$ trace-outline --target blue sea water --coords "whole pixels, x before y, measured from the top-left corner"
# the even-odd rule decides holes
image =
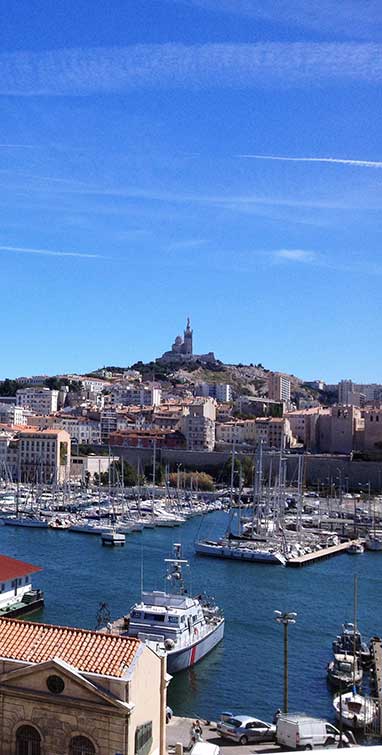
[[[249,712],[269,720],[277,708],[282,707],[283,685],[283,644],[282,629],[273,619],[273,610],[297,611],[297,623],[289,628],[289,709],[332,718],[331,695],[326,682],[326,665],[331,655],[331,643],[344,620],[353,620],[353,575],[358,574],[358,624],[365,637],[382,634],[382,554],[366,553],[360,556],[343,555],[299,569],[219,560],[196,556],[193,549],[194,538],[223,534],[226,522],[226,513],[216,512],[207,516],[194,518],[180,528],[147,530],[127,536],[125,548],[103,548],[98,537],[53,530],[0,527],[0,552],[43,567],[43,571],[35,577],[34,584],[45,591],[46,605],[38,620],[95,629],[99,602],[107,602],[113,619],[125,614],[140,595],[143,562],[143,589],[165,589],[163,557],[169,556],[173,542],[182,542],[185,557],[190,561],[189,590],[195,593],[204,591],[213,596],[224,611],[226,621],[224,641],[201,662],[189,670],[175,676],[169,687],[169,703],[177,714],[214,719],[222,711]]]

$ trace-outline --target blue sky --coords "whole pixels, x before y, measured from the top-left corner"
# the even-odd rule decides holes
[[[87,371],[103,364],[126,365],[161,355],[191,315],[197,352],[212,350],[225,362],[254,362],[309,379],[321,377],[333,383],[342,377],[382,382],[382,359],[380,350],[382,261],[381,257],[382,159],[381,147],[382,9],[379,0],[168,0],[32,0],[2,0],[0,11],[0,253],[1,377],[44,372]]]

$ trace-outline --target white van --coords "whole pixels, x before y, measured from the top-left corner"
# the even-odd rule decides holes
[[[209,742],[196,742],[192,748],[190,755],[220,755],[220,747]]]
[[[336,727],[324,720],[297,714],[281,714],[277,720],[276,733],[276,742],[281,746],[290,749],[294,749],[311,750],[315,748],[338,747],[340,739],[340,732]],[[350,746],[350,742],[348,734],[343,733],[342,740],[344,748]]]

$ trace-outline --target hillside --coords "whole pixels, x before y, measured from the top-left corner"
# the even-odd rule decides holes
[[[234,396],[240,395],[259,396],[267,396],[267,378],[272,371],[262,365],[224,364],[220,361],[216,361],[209,364],[202,362],[164,363],[153,362],[145,363],[140,361],[127,368],[139,371],[144,381],[156,380],[173,385],[182,384],[193,386],[198,383],[204,382],[219,383],[229,383],[232,387]],[[297,403],[301,397],[308,400],[315,399],[326,401],[323,395],[305,385],[303,380],[293,375],[287,375],[291,382],[291,400]],[[124,371],[120,367],[106,367],[109,371],[118,373]]]

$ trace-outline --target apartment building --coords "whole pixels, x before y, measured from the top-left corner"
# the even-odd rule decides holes
[[[264,418],[259,418],[255,420],[256,426],[256,441],[258,445],[261,441],[265,448],[276,449],[281,450],[279,449],[289,448],[295,445],[295,439],[292,433],[289,421],[286,417],[281,418],[273,417],[266,417]]]
[[[280,373],[272,373],[268,378],[268,397],[273,400],[278,401],[283,401],[286,403],[290,403],[291,388],[291,384],[290,379],[286,376]]]
[[[25,409],[21,406],[0,402],[0,424],[4,423],[5,424],[22,426],[28,424],[28,418],[31,413],[29,410]]]
[[[57,417],[54,421],[54,427],[67,431],[70,436],[72,441],[74,441],[78,444],[89,445],[97,445],[101,444],[101,424],[97,421],[84,418],[73,418]]]
[[[101,440],[103,443],[107,443],[111,432],[115,432],[118,428],[118,414],[115,408],[104,408],[100,413],[100,424]]]
[[[119,384],[114,386],[111,391],[111,401],[113,405],[123,405],[127,406],[131,405],[138,406],[158,406],[161,404],[162,396],[162,392],[160,386],[153,384],[138,385],[134,386],[128,386]]]
[[[235,400],[234,407],[240,414],[250,417],[269,416],[282,416],[284,411],[284,402],[280,400],[275,400],[265,397],[241,395]]]
[[[316,452],[320,450],[319,427],[322,416],[331,416],[331,409],[319,406],[287,412],[285,416],[288,418],[292,433],[298,442],[303,444],[305,449],[311,452]]]
[[[180,431],[176,430],[145,429],[147,430],[140,430],[120,431],[112,432],[109,437],[109,442],[110,446],[120,446],[140,448],[161,448],[182,449],[186,448],[186,440],[184,436]]]
[[[40,482],[44,483],[57,482],[62,482],[69,477],[70,467],[71,442],[69,434],[63,430],[48,429],[43,430],[28,428],[17,432],[14,439],[17,443],[18,455],[18,473],[22,482]]]
[[[216,424],[216,443],[223,443],[231,445],[236,444],[243,444],[256,445],[256,435],[257,431],[255,419],[249,419],[247,420],[229,420],[231,421]]]
[[[57,411],[59,390],[52,390],[46,387],[31,387],[20,389],[16,392],[16,405],[30,410],[37,414],[44,415],[48,415]]]
[[[220,402],[230,402],[232,399],[232,392],[231,385],[226,383],[208,383],[204,382],[196,385],[195,388],[195,393],[197,396],[210,397],[214,398]]]
[[[215,445],[216,402],[213,398],[204,398],[189,405],[189,413],[182,422],[183,432],[186,438],[187,446],[189,450],[201,451],[205,450],[212,451]]]
[[[377,408],[373,408],[363,411],[364,427],[362,449],[368,451],[381,451],[382,447],[382,407]]]
[[[352,405],[337,405],[330,408],[327,414],[323,414],[319,417],[318,434],[318,448],[321,453],[348,454],[353,450],[357,450],[362,448],[365,422],[360,408]]]

